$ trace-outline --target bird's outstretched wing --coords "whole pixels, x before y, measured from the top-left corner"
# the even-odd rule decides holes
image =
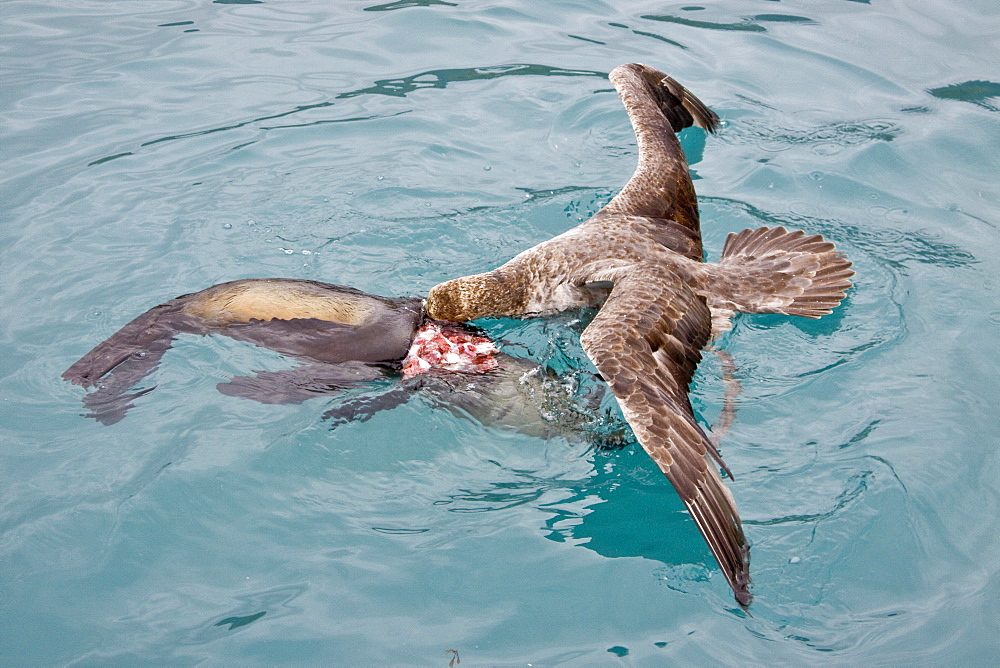
[[[668,247],[692,259],[701,260],[702,251],[697,200],[686,159],[677,135],[684,128],[696,125],[711,133],[718,127],[719,117],[687,89],[666,74],[649,66],[633,63],[618,66],[609,75],[629,116],[638,143],[638,163],[634,174],[617,195],[603,208],[601,213],[644,217],[656,221],[665,228],[666,239],[660,241]]]
[[[716,449],[696,421],[687,394],[689,384],[710,334],[711,316],[703,298],[697,295],[671,270],[645,263],[603,272],[590,278],[594,281],[611,281],[614,285],[609,297],[580,339],[584,349],[611,388],[639,442],[672,483],[702,533],[741,605],[749,605],[752,597],[749,591],[749,551],[732,495],[724,485],[717,466],[706,455],[711,455],[722,465]]]

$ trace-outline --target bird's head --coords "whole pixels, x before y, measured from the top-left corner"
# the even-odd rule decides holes
[[[463,322],[485,317],[522,315],[523,311],[522,291],[508,281],[503,280],[493,272],[452,279],[434,286],[430,291],[427,298],[425,308],[428,317],[437,320],[456,322]]]

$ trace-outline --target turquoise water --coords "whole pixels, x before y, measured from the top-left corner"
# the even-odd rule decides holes
[[[181,0],[159,3],[4,2],[0,22],[0,412],[0,664],[446,665],[457,650],[464,665],[863,664],[982,665],[996,661],[1000,585],[997,343],[1000,321],[996,175],[1000,136],[999,11],[991,1],[722,1],[710,5],[576,1],[334,3]],[[386,295],[421,294],[440,280],[485,270],[595,212],[624,183],[635,165],[634,138],[604,73],[630,60],[658,66],[688,85],[726,121],[717,138],[690,129],[681,137],[697,179],[708,256],[715,260],[728,231],[780,223],[827,236],[848,252],[858,271],[856,286],[836,314],[812,323],[778,316],[742,316],[723,341],[743,386],[737,420],[722,445],[753,551],[754,606],[742,613],[673,490],[639,448],[599,451],[585,438],[539,439],[476,424],[420,400],[332,430],[320,417],[336,398],[279,407],[223,396],[214,385],[235,375],[290,366],[275,353],[226,339],[181,338],[126,419],[108,428],[81,416],[83,390],[58,378],[66,367],[137,314],[176,295],[242,277],[287,276],[331,281]],[[583,370],[576,322],[489,323],[491,331],[537,361]],[[720,365],[711,357],[700,367],[691,396],[707,424],[723,406]]]

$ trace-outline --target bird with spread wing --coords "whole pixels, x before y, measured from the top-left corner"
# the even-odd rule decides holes
[[[749,549],[733,496],[723,482],[719,468],[729,473],[714,445],[695,418],[688,396],[688,387],[705,345],[728,326],[734,312],[775,313],[817,318],[836,308],[851,285],[851,263],[822,237],[780,227],[749,230],[729,235],[719,263],[704,263],[696,195],[677,133],[693,124],[714,133],[719,117],[676,81],[656,69],[636,63],[614,68],[609,77],[623,102],[638,140],[639,161],[636,171],[621,192],[592,217],[571,230],[527,250],[492,271],[446,281],[431,289],[424,308],[431,319],[461,322],[487,317],[539,316],[571,308],[600,307],[581,337],[583,348],[610,387],[639,442],[671,482],[702,533],[741,606],[750,605]]]

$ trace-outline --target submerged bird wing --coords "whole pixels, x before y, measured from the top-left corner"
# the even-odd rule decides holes
[[[749,551],[733,497],[722,481],[718,468],[706,455],[713,455],[721,465],[716,449],[696,421],[686,392],[710,333],[711,318],[705,302],[668,269],[648,263],[604,271],[589,278],[593,281],[611,281],[614,286],[607,301],[580,338],[584,349],[611,388],[639,442],[672,483],[707,542],[741,605],[748,605],[752,598],[749,589]]]

